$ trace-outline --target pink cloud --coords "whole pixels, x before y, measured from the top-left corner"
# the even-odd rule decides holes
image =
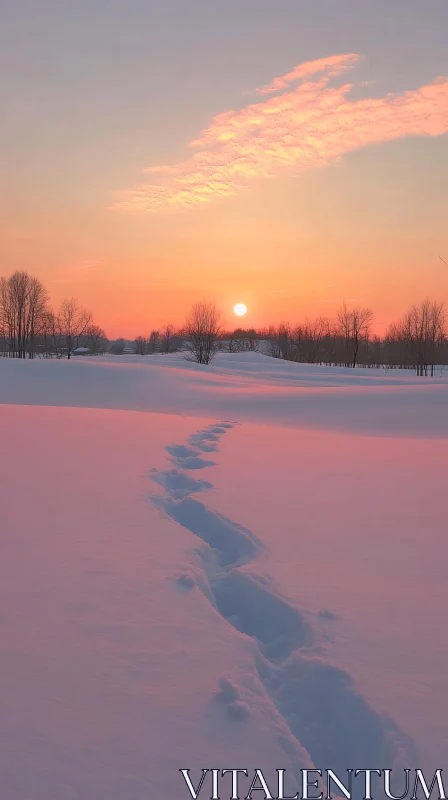
[[[329,77],[333,77],[337,76],[354,65],[359,60],[359,56],[355,54],[347,54],[343,55],[337,55],[297,65],[289,74],[276,78],[269,84],[264,87],[257,89],[258,93],[262,95],[271,94],[286,88],[291,84],[305,77],[315,75],[321,72],[326,73]]]
[[[330,85],[331,79],[355,64],[358,57],[352,54],[335,56],[300,65],[287,75],[278,78],[257,91],[266,99],[248,105],[239,111],[227,111],[215,117],[210,124],[190,146],[196,151],[183,162],[173,165],[155,166],[145,170],[152,180],[121,194],[114,208],[121,211],[152,212],[174,208],[194,208],[220,197],[230,197],[249,187],[254,180],[272,178],[285,174],[297,174],[306,169],[322,166],[347,153],[367,145],[408,136],[438,136],[448,132],[448,78],[438,78],[432,83],[411,91],[374,98],[350,99],[351,82],[337,87]]]

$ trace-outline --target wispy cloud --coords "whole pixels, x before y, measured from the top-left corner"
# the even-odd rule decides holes
[[[357,63],[359,59],[358,54],[347,54],[343,55],[337,55],[297,65],[291,72],[283,76],[275,78],[271,83],[263,87],[257,89],[257,92],[262,95],[272,94],[287,88],[291,84],[295,83],[304,78],[311,77],[321,73],[326,74],[325,83],[327,83],[329,77],[336,77]]]
[[[195,208],[216,198],[233,196],[249,186],[254,179],[273,178],[285,174],[297,174],[306,169],[322,166],[344,154],[367,145],[408,136],[438,136],[448,131],[448,78],[438,78],[432,83],[411,91],[372,98],[350,99],[349,93],[354,84],[332,85],[332,79],[355,65],[360,57],[348,53],[299,65],[289,73],[256,90],[263,99],[238,111],[231,110],[215,117],[210,125],[189,145],[197,152],[179,164],[150,167],[146,172],[151,177],[149,181],[121,194],[113,208],[120,211],[139,212],[153,212],[175,208]]]

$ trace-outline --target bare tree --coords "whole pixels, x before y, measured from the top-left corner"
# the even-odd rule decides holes
[[[148,353],[152,353],[151,354],[156,352],[160,337],[159,331],[155,330],[152,330],[149,337],[148,344]]]
[[[136,354],[139,354],[143,356],[147,354],[148,352],[148,339],[145,337],[140,336],[136,338],[135,343]]]
[[[108,341],[104,330],[96,324],[90,324],[87,328],[82,337],[82,344],[90,350],[92,354],[96,355],[100,353],[104,353],[106,349]]]
[[[62,338],[57,317],[52,310],[47,310],[43,317],[40,338],[41,345],[44,356],[51,359],[54,354],[57,358],[61,358],[62,354]]]
[[[437,362],[438,352],[446,340],[447,336],[446,314],[443,303],[437,303],[427,298],[418,305],[413,305],[404,317],[399,330],[402,338],[408,345],[412,362],[416,369],[418,376],[428,375],[428,367],[431,367],[431,375],[434,376],[434,367]]]
[[[336,323],[326,319],[324,322],[324,329],[322,341],[322,345],[321,363],[332,365],[336,365],[338,358],[338,347],[340,339]]]
[[[58,316],[58,323],[61,334],[64,340],[68,359],[70,359],[72,352],[78,345],[80,337],[85,334],[87,330],[92,324],[92,317],[91,313],[79,306],[77,301],[73,298],[62,300]]]
[[[266,344],[266,354],[274,358],[280,359],[282,356],[279,343],[278,337],[277,330],[274,326],[270,326],[269,328],[260,332],[260,336],[265,340]]]
[[[168,324],[162,332],[161,336],[160,347],[162,353],[167,354],[175,352],[178,348],[179,340],[179,335],[173,325]]]
[[[189,359],[201,364],[209,364],[212,360],[220,348],[221,328],[220,320],[221,314],[214,303],[200,302],[194,305],[186,322],[185,327],[186,346],[191,358]]]
[[[319,317],[315,320],[305,320],[303,340],[304,338],[304,353],[306,362],[314,364],[320,362],[322,358],[322,343],[328,328],[328,322],[324,317]]]
[[[281,358],[287,360],[295,360],[293,349],[291,345],[292,335],[292,331],[290,325],[287,323],[280,323],[276,332],[276,336],[279,353]]]
[[[356,367],[360,345],[363,342],[367,343],[369,338],[371,324],[373,317],[373,312],[367,308],[356,308],[350,311],[347,308],[344,303],[338,314],[338,320],[339,330],[344,340],[345,346],[345,360],[346,366]]]
[[[17,271],[8,278],[0,278],[0,329],[2,333],[2,337],[6,343],[10,357],[26,358],[27,354],[31,359],[34,355],[36,338],[40,335],[47,309],[48,296],[45,288],[41,281],[25,272]]]

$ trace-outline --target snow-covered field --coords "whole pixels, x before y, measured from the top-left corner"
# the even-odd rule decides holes
[[[304,767],[332,768],[344,777],[348,768],[444,768],[448,751],[448,700],[445,689],[448,662],[446,544],[448,454],[448,378],[421,379],[409,372],[335,369],[279,362],[257,354],[219,355],[210,368],[190,364],[180,357],[136,357],[23,362],[0,359],[1,488],[0,767],[2,800],[180,800],[192,797],[179,770],[188,768],[196,785],[204,768],[260,768],[276,788],[275,769],[286,768],[289,794],[298,790],[298,771]],[[220,800],[232,797],[229,774],[220,784]],[[212,797],[209,773],[198,798]],[[241,797],[251,783],[241,779]]]

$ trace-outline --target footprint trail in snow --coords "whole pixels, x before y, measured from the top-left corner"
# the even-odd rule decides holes
[[[361,764],[394,768],[412,767],[417,761],[413,741],[388,717],[377,712],[357,690],[350,675],[327,662],[319,655],[318,640],[319,618],[333,619],[331,612],[320,612],[313,626],[311,614],[306,615],[273,589],[270,582],[243,569],[255,561],[267,548],[250,530],[208,508],[203,501],[205,493],[214,487],[210,482],[193,477],[203,468],[215,465],[212,455],[218,451],[220,438],[234,428],[236,423],[224,421],[209,426],[190,436],[187,443],[165,446],[172,465],[170,469],[150,472],[150,476],[165,492],[151,497],[153,505],[201,539],[209,547],[204,558],[204,580],[201,589],[220,615],[237,630],[251,638],[257,645],[256,668],[263,687],[275,705],[295,742],[305,748],[317,768],[332,769],[338,774],[345,774],[347,769]],[[243,721],[247,715],[237,699],[237,689],[221,688],[219,697],[228,699],[228,712],[232,719]],[[184,574],[177,582],[190,590],[196,583],[191,576]]]

